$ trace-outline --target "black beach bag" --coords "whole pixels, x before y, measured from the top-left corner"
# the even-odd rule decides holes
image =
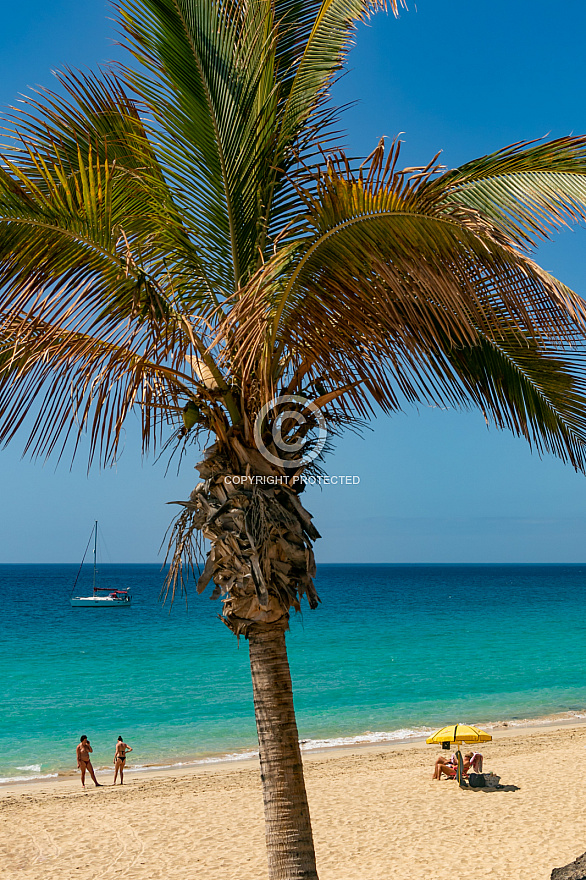
[[[469,783],[470,787],[475,788],[482,788],[486,787],[486,780],[484,774],[480,773],[469,773]]]

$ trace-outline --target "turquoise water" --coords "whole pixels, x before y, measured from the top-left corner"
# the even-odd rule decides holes
[[[300,737],[309,747],[340,742],[404,739],[457,720],[490,724],[563,714],[586,715],[586,566],[320,566],[316,579],[323,605],[293,619],[288,640]],[[71,609],[68,599],[77,566],[5,565],[1,566],[2,632],[0,651],[0,779],[31,778],[74,770],[76,744],[83,732],[93,741],[95,766],[111,768],[115,740],[120,733],[133,748],[131,766],[168,765],[242,755],[255,749],[256,739],[246,641],[236,639],[217,618],[219,604],[193,595],[188,608],[178,599],[170,612],[157,601],[164,576],[157,565],[103,565],[100,585],[133,589],[131,609]]]

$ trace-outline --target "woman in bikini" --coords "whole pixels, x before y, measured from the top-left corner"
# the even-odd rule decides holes
[[[132,748],[124,742],[121,736],[119,736],[116,746],[114,761],[115,771],[113,784],[116,784],[118,773],[120,773],[120,784],[123,785],[123,772],[127,753],[132,751]]]
[[[82,735],[76,750],[77,763],[78,767],[81,771],[81,783],[83,788],[85,788],[85,776],[88,771],[96,787],[101,787],[101,784],[97,781],[91,761],[90,756],[93,750],[86,735]]]

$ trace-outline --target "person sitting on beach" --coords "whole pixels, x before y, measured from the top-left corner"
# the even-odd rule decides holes
[[[114,759],[115,772],[114,775],[114,780],[113,784],[115,785],[119,771],[120,774],[120,784],[123,785],[123,772],[127,753],[132,751],[132,748],[124,742],[120,735],[117,742]]]
[[[477,773],[482,773],[483,760],[483,756],[479,753],[470,752],[464,755],[465,763],[468,762],[468,768],[465,773],[467,773],[470,771]]]
[[[441,756],[436,760],[434,772],[432,779],[439,780],[443,774],[451,778],[455,778],[457,774],[457,756],[454,752],[448,759]],[[482,764],[482,754],[470,752],[464,755],[463,762],[463,775],[467,776],[471,768],[475,772],[481,772]]]
[[[448,758],[441,756],[436,760],[434,771],[432,779],[437,780],[441,779],[442,773],[449,777],[453,777],[456,775],[457,765],[457,757],[455,753]]]
[[[81,772],[81,783],[83,788],[85,788],[85,779],[86,771],[89,771],[91,777],[94,782],[96,787],[101,787],[101,784],[97,781],[90,758],[90,754],[93,750],[86,735],[82,735],[76,750],[77,760],[77,764]]]

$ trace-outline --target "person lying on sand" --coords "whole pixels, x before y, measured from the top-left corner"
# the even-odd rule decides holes
[[[434,772],[432,779],[437,780],[441,779],[442,773],[451,778],[456,777],[457,771],[457,758],[456,754],[452,754],[449,759],[445,758],[441,756],[436,760]],[[466,776],[471,768],[475,769],[482,766],[482,755],[473,752],[469,752],[464,755],[463,762],[463,775]]]
[[[101,784],[97,781],[90,758],[90,754],[93,750],[87,737],[84,734],[81,738],[76,750],[77,760],[77,764],[81,772],[81,783],[83,788],[85,788],[85,779],[86,771],[89,771],[91,777],[94,782],[96,787],[101,787]]]
[[[123,785],[123,772],[127,753],[132,751],[132,748],[124,742],[120,735],[117,742],[114,759],[115,772],[114,775],[114,781],[113,783],[115,786],[118,773],[120,773],[120,784]]]

